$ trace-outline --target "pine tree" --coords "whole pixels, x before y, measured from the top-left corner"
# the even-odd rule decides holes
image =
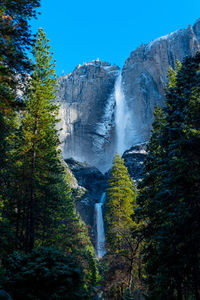
[[[117,153],[114,159],[113,164],[108,182],[107,196],[108,198],[106,216],[106,244],[108,253],[106,257],[107,267],[107,272],[105,277],[104,288],[106,296],[113,299],[122,299],[126,289],[130,290],[139,288],[137,286],[133,287],[133,282],[136,278],[138,279],[139,260],[138,255],[138,250],[140,241],[136,238],[136,233],[138,225],[133,220],[134,211],[136,208],[136,188],[133,181],[128,172],[123,160],[118,153]]]
[[[24,94],[26,101],[26,107],[20,111],[20,116],[15,131],[9,138],[12,142],[12,146],[9,152],[9,161],[10,167],[7,173],[7,196],[3,210],[2,222],[0,227],[1,231],[1,257],[4,258],[7,254],[12,252],[17,249],[24,251],[29,252],[35,247],[46,246],[53,246],[58,248],[66,255],[73,253],[76,258],[77,263],[83,267],[84,273],[85,286],[89,293],[94,293],[93,288],[98,279],[98,273],[96,263],[94,257],[94,250],[89,237],[87,228],[76,211],[70,186],[70,179],[68,174],[66,165],[62,159],[60,153],[60,146],[58,137],[58,133],[55,128],[58,121],[58,111],[59,107],[55,101],[56,77],[49,44],[42,29],[40,29],[36,39],[36,43],[33,49],[33,55],[35,59],[34,70],[30,82],[29,94]]]
[[[27,57],[27,49],[30,50],[34,40],[31,32],[29,23],[30,19],[36,17],[36,8],[39,7],[39,0],[32,0],[28,1],[18,0],[4,0],[1,1],[0,14],[0,124],[1,128],[0,147],[0,168],[1,170],[5,169],[6,163],[6,153],[10,150],[9,145],[7,145],[7,139],[15,127],[15,115],[17,106],[17,89],[20,89],[19,81],[17,75],[19,73],[22,77],[25,72],[30,71],[31,65]],[[0,176],[4,176],[0,174]]]
[[[150,141],[148,158],[146,164],[146,169],[147,173],[142,184],[142,190],[138,202],[146,225],[144,231],[146,244],[144,250],[147,274],[148,292],[148,299],[173,299],[182,300],[191,297],[195,299],[200,299],[199,288],[199,255],[200,251],[199,234],[199,222],[200,218],[199,203],[200,180],[199,167],[200,158],[198,149],[199,147],[199,114],[200,110],[199,101],[200,94],[199,87],[200,86],[199,75],[200,54],[199,53],[193,58],[186,58],[181,68],[176,74],[176,77],[166,90],[166,105],[163,110],[164,116],[159,128],[154,125],[154,129],[151,141]]]
[[[38,245],[49,239],[53,231],[53,227],[58,221],[58,212],[68,196],[68,186],[64,179],[63,168],[60,162],[59,145],[58,136],[55,127],[57,121],[58,107],[54,102],[55,96],[56,75],[54,69],[54,63],[51,63],[52,57],[49,52],[50,47],[43,31],[40,28],[37,38],[36,44],[33,49],[33,53],[35,58],[35,68],[32,76],[30,90],[26,104],[27,108],[24,112],[21,125],[18,130],[18,137],[14,135],[15,143],[15,147],[10,155],[12,159],[12,168],[9,175],[11,179],[10,182],[8,200],[4,213],[7,217],[15,233],[15,247],[29,251],[33,248],[36,240]]]
[[[126,167],[125,167],[123,159],[121,159],[120,155],[117,153],[114,159],[113,165],[111,170],[111,174],[108,181],[108,187],[107,192],[108,200],[106,217],[107,225],[107,239],[109,246],[117,251],[118,248],[120,250],[120,242],[123,236],[123,231],[124,227],[129,229],[132,225],[133,221],[131,217],[133,213],[133,209],[135,205],[136,197],[136,190],[133,181],[130,176]]]
[[[9,292],[12,297],[17,300],[28,299],[26,300],[35,299],[61,299],[65,300],[80,299],[90,299],[85,285],[83,269],[80,265],[77,265],[77,259],[72,255],[65,255],[60,251],[54,248],[48,247],[41,247],[32,250],[31,253],[25,254],[19,251],[14,253],[7,258],[5,263],[6,271],[6,276],[4,280],[0,282],[0,288],[2,288]],[[2,297],[1,299],[9,299]]]
[[[3,252],[5,244],[6,238],[12,240],[8,221],[5,217],[4,208],[8,200],[9,189],[10,185],[10,174],[13,169],[13,166],[11,162],[11,153],[14,147],[13,137],[16,135],[17,123],[17,115],[16,111],[19,106],[19,102],[17,100],[17,89],[20,88],[17,75],[20,73],[22,75],[31,69],[31,65],[27,57],[27,51],[32,45],[34,40],[31,32],[29,23],[30,19],[36,17],[36,8],[39,7],[39,0],[22,1],[22,0],[13,1],[7,0],[1,1],[0,14],[0,126],[1,130],[0,143],[0,235],[2,238],[0,242],[2,250]]]
[[[147,146],[147,152],[148,154],[146,159],[143,173],[144,177],[138,186],[139,192],[140,190],[137,200],[138,207],[136,211],[136,218],[138,222],[142,222],[142,225],[140,229],[141,233],[141,236],[145,239],[142,244],[141,253],[145,267],[144,275],[146,276],[146,271],[148,274],[148,284],[153,291],[154,287],[154,282],[150,276],[154,271],[159,263],[159,259],[154,247],[154,235],[158,230],[159,225],[163,222],[164,215],[161,213],[162,205],[161,200],[156,198],[156,197],[163,180],[163,161],[166,154],[165,150],[162,146],[160,138],[161,138],[161,131],[166,122],[164,114],[162,110],[158,107],[156,107],[154,114],[153,131],[148,145]]]
[[[36,18],[37,15],[36,10],[40,5],[40,0],[31,0],[27,1],[21,0],[1,0],[0,17],[0,49],[1,75],[14,71],[18,73],[22,73],[28,70],[26,69],[31,67],[30,62],[27,58],[27,49],[30,50],[33,44],[34,40],[33,36],[31,31],[29,22],[31,18]]]
[[[89,237],[87,229],[77,213],[75,207],[70,186],[70,180],[67,172],[67,168],[60,155],[58,134],[55,128],[58,121],[58,111],[59,107],[55,101],[56,77],[51,55],[49,51],[50,47],[42,29],[40,29],[33,49],[33,53],[35,60],[35,65],[30,84],[30,91],[27,97],[26,110],[21,111],[21,119],[17,130],[18,135],[13,135],[15,147],[10,154],[10,160],[12,167],[10,174],[9,173],[10,181],[8,200],[4,209],[4,219],[7,218],[13,237],[7,244],[5,248],[6,252],[11,252],[15,249],[31,252],[33,247],[46,246],[53,246],[58,248],[67,255],[73,253],[77,261],[84,268],[84,279],[88,292],[92,293],[98,278],[97,266],[94,257],[94,250]]]
[[[22,136],[23,142],[21,149],[21,153],[24,157],[27,171],[28,185],[29,190],[26,226],[26,247],[30,250],[34,247],[35,237],[35,231],[39,224],[45,222],[44,217],[48,217],[48,209],[54,210],[59,195],[58,186],[62,179],[62,174],[59,181],[59,175],[62,169],[60,165],[58,149],[59,143],[58,136],[55,127],[57,121],[56,117],[58,113],[58,108],[54,102],[55,96],[56,77],[54,67],[54,63],[51,63],[52,57],[49,52],[50,47],[42,28],[39,31],[33,51],[35,59],[35,65],[30,88],[30,95],[27,104],[27,113],[23,121],[22,128],[23,132]],[[39,213],[42,219],[39,222]]]

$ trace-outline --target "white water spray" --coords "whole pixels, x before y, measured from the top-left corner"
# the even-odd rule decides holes
[[[105,238],[104,223],[103,218],[102,207],[106,197],[106,193],[104,192],[101,197],[100,203],[96,203],[95,206],[96,220],[97,232],[96,249],[98,258],[102,258],[106,253],[105,244]]]
[[[126,121],[126,107],[125,98],[122,85],[122,78],[121,73],[120,73],[116,81],[114,91],[115,98],[116,104],[115,118],[116,130],[116,140],[117,138],[116,145],[116,150],[121,156],[123,153],[126,149],[125,137]]]

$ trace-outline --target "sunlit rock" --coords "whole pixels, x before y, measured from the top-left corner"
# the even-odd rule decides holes
[[[185,56],[195,55],[195,54],[200,48],[200,20],[199,18],[193,27],[189,25],[187,29],[178,30],[165,36],[159,38],[145,45],[142,45],[130,54],[130,56],[126,61],[122,72],[124,92],[128,107],[131,114],[132,123],[129,127],[130,137],[132,134],[132,145],[137,144],[135,143],[146,141],[149,139],[154,109],[156,105],[163,106],[164,102],[164,91],[167,80],[167,75],[169,66],[175,67],[176,60],[182,61]]]

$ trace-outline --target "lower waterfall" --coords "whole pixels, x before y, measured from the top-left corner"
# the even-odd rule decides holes
[[[106,197],[106,193],[104,192],[101,197],[100,203],[96,203],[95,206],[96,224],[97,231],[96,246],[96,250],[98,258],[102,258],[106,253],[105,242],[105,238],[104,223],[102,209],[102,207],[104,203]]]

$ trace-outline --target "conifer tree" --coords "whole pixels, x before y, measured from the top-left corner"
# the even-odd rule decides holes
[[[52,57],[49,52],[50,47],[43,31],[40,28],[37,38],[36,44],[33,49],[33,54],[35,58],[35,66],[31,81],[30,91],[26,105],[27,109],[24,113],[21,126],[18,131],[19,135],[15,137],[15,148],[12,152],[12,162],[13,166],[11,174],[8,176],[12,177],[9,188],[9,200],[5,209],[5,213],[15,233],[16,248],[29,251],[34,247],[36,239],[38,245],[49,239],[53,232],[53,227],[59,219],[58,214],[63,204],[70,195],[68,186],[64,178],[63,167],[60,162],[59,145],[58,136],[55,127],[57,121],[58,107],[54,102],[55,96],[56,75],[54,69],[54,63],[51,63]]]
[[[27,299],[27,300],[34,299],[50,299],[77,300],[90,299],[85,283],[83,270],[81,266],[77,264],[76,258],[70,254],[67,255],[57,249],[49,247],[39,247],[41,248],[36,248],[30,253],[25,254],[24,252],[17,251],[7,257],[5,264],[6,272],[6,276],[4,280],[0,282],[0,288],[6,290],[14,299],[18,300]],[[8,299],[3,297],[1,300]]]
[[[136,206],[136,188],[133,181],[128,172],[123,160],[118,153],[117,153],[114,159],[113,164],[108,182],[107,196],[108,198],[106,216],[106,244],[108,252],[106,258],[108,270],[105,277],[105,281],[104,285],[105,293],[108,298],[118,299],[122,299],[125,292],[127,293],[126,289],[137,289],[137,286],[133,287],[133,283],[137,277],[137,274],[139,266],[137,252],[138,254],[139,241],[136,237],[135,233],[137,230],[138,225],[134,222],[133,217]]]
[[[27,58],[27,49],[30,49],[34,41],[29,23],[31,18],[36,17],[36,8],[39,7],[39,0],[32,0],[28,1],[18,0],[2,0],[0,10],[0,127],[1,131],[0,140],[0,235],[3,239],[7,236],[11,239],[8,222],[3,212],[9,197],[10,178],[10,174],[13,170],[13,166],[11,162],[11,152],[13,151],[14,145],[13,139],[16,134],[17,122],[17,115],[16,111],[19,106],[19,102],[17,100],[17,91],[20,87],[18,83],[17,73],[22,75],[30,70],[31,66],[30,62]],[[0,248],[4,249],[4,244],[1,239],[0,245],[1,244]]]
[[[199,237],[200,233],[199,228],[200,224],[199,195],[200,188],[199,184],[200,180],[199,165],[200,159],[198,150],[200,145],[199,132],[200,125],[199,120],[200,107],[199,102],[200,93],[199,86],[200,86],[199,75],[200,52],[193,58],[186,58],[183,63],[181,69],[176,73],[176,77],[166,90],[166,105],[163,110],[163,120],[160,124],[160,128],[156,128],[155,123],[151,141],[150,141],[148,158],[146,164],[146,169],[147,173],[142,184],[142,190],[138,202],[146,225],[144,231],[145,239],[144,258],[146,265],[148,289],[148,299],[174,299],[178,300],[189,299],[200,299],[200,290],[199,281],[200,272],[199,265],[200,241]],[[158,152],[156,153],[156,147],[158,147]]]
[[[130,176],[126,167],[125,167],[123,159],[121,159],[120,155],[117,153],[114,159],[113,165],[111,170],[111,174],[108,181],[108,187],[107,192],[108,200],[106,217],[107,225],[107,239],[109,247],[114,248],[116,252],[120,247],[121,240],[123,236],[123,229],[132,227],[133,221],[131,217],[133,213],[133,209],[135,205],[136,199],[136,190],[133,181]]]
[[[40,29],[33,49],[33,53],[35,60],[34,71],[30,83],[29,95],[23,95],[27,98],[26,105],[26,109],[22,110],[17,128],[12,136],[14,146],[9,153],[9,160],[11,167],[8,174],[9,182],[7,190],[7,200],[3,209],[3,221],[0,226],[1,234],[1,257],[5,257],[9,253],[17,249],[24,251],[29,252],[35,247],[46,246],[53,246],[58,248],[67,255],[73,253],[76,258],[77,263],[83,267],[84,273],[85,286],[89,293],[93,293],[93,288],[98,279],[98,274],[96,264],[94,257],[94,250],[89,237],[87,228],[76,211],[70,186],[70,179],[67,172],[67,167],[60,155],[58,134],[55,128],[58,121],[58,106],[55,101],[56,77],[51,55],[49,51],[50,47],[42,29]]]
[[[56,186],[55,179],[61,170],[58,158],[58,150],[57,150],[59,143],[57,134],[55,129],[56,119],[58,112],[58,108],[54,103],[55,96],[56,74],[55,76],[54,64],[51,63],[52,57],[49,52],[50,47],[42,29],[40,29],[36,40],[36,44],[33,49],[33,54],[35,58],[35,66],[31,84],[29,99],[27,105],[27,110],[28,110],[23,122],[23,133],[24,143],[22,151],[23,151],[28,160],[29,168],[29,177],[30,197],[28,210],[27,231],[27,245],[28,249],[33,249],[35,237],[36,218],[37,210],[36,197],[40,197],[40,203],[47,200],[49,195],[50,198],[46,204],[50,208],[50,200],[53,196],[49,194],[53,193]],[[50,192],[50,188],[44,189],[48,181],[52,181],[52,191]],[[36,186],[41,186],[38,192]],[[45,209],[43,202],[43,206],[40,210]]]
[[[29,22],[32,17],[36,17],[36,9],[40,4],[40,0],[34,0],[27,1],[19,0],[2,0],[0,10],[0,124],[1,128],[0,145],[0,168],[2,173],[6,165],[6,154],[10,148],[7,144],[7,138],[15,128],[15,116],[17,104],[17,95],[16,90],[20,88],[18,81],[17,74],[23,75],[24,73],[29,71],[31,67],[30,61],[27,57],[27,49],[30,50],[34,40],[30,28]],[[4,176],[0,174],[1,177],[0,184]]]

